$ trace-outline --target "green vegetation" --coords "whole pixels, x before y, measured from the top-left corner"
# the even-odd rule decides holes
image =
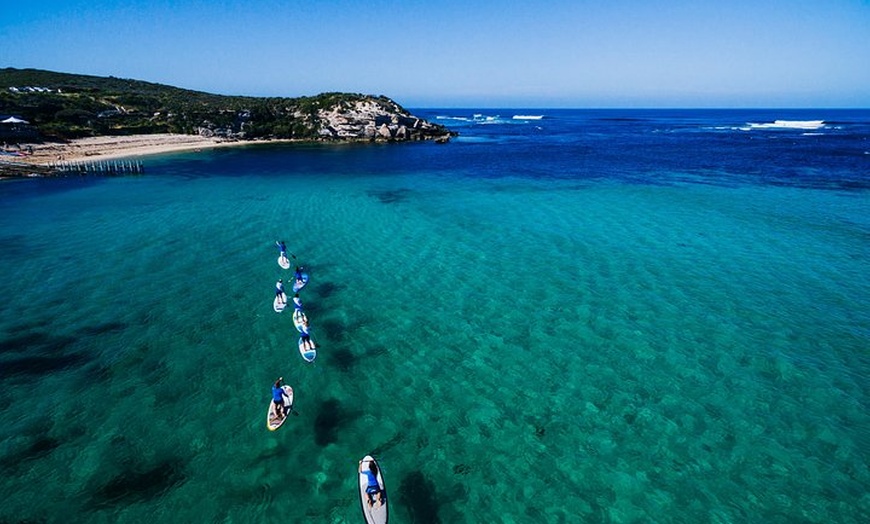
[[[90,136],[162,133],[166,132],[188,134],[204,133],[243,139],[272,138],[317,139],[320,126],[317,110],[338,107],[349,108],[358,100],[371,100],[390,112],[408,113],[387,97],[371,97],[359,94],[326,93],[311,97],[290,98],[226,96],[194,91],[143,81],[61,73],[41,70],[5,68],[0,70],[0,114],[20,116],[31,123],[44,138],[61,140]]]

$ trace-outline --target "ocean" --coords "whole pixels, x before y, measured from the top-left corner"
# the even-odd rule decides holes
[[[419,109],[413,113],[460,133],[447,144],[258,145],[147,157],[143,176],[13,180],[0,182],[0,403],[0,522],[274,522],[359,523],[357,464],[366,453],[377,457],[383,471],[393,523],[866,523],[870,516],[870,110],[631,110]],[[293,274],[277,265],[276,239],[310,272],[310,284],[300,292],[319,348],[315,363],[302,361],[290,312],[273,312],[274,283]],[[297,412],[275,433],[265,429],[272,382],[281,375],[295,390]]]

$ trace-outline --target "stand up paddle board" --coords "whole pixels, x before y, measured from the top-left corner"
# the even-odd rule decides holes
[[[283,268],[284,269],[289,269],[290,267],[290,260],[285,256],[279,256],[277,260],[279,266]]]
[[[313,362],[315,359],[317,354],[316,350],[313,346],[313,340],[312,343],[311,349],[306,349],[305,345],[302,338],[300,336],[298,343],[299,350],[301,355],[304,360],[308,362]]]
[[[303,311],[299,309],[295,309],[293,315],[293,321],[296,328],[300,333],[305,334],[309,334],[309,328],[310,327],[306,326],[308,320],[307,316]]]
[[[297,292],[301,289],[308,283],[309,278],[308,273],[304,272],[300,275],[302,276],[302,282],[294,278],[293,291]]]
[[[361,509],[365,519],[368,524],[387,524],[389,515],[387,493],[380,468],[375,459],[368,455],[361,460],[358,475],[358,480]],[[370,471],[373,463],[376,467],[379,492],[372,495],[374,502],[369,506],[369,496],[366,491],[368,487],[368,475],[365,471]]]
[[[271,399],[269,402],[269,407],[267,417],[267,428],[271,431],[277,430],[286,420],[292,407],[294,395],[292,387],[285,385],[282,388],[284,392],[283,396],[284,402],[283,416],[279,417],[276,412],[276,408],[274,403]]]
[[[287,302],[287,298],[285,293],[281,293],[280,297],[276,294],[275,298],[273,302],[273,307],[274,311],[280,313],[286,308]]]

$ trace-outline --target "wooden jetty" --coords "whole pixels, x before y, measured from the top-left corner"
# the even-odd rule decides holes
[[[63,176],[112,176],[135,175],[144,174],[144,167],[141,161],[126,161],[122,160],[110,161],[59,162],[42,165],[0,160],[0,177],[40,177]]]

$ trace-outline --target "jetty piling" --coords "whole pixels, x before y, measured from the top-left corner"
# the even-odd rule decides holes
[[[144,173],[144,165],[139,161],[101,161],[79,162],[57,162],[46,164],[31,164],[20,162],[0,160],[0,178],[46,177],[69,176],[110,176],[139,175]]]
[[[49,166],[59,174],[98,175],[125,175],[140,174],[144,173],[144,167],[142,163],[138,161],[94,161],[90,162],[62,162],[49,164]]]

